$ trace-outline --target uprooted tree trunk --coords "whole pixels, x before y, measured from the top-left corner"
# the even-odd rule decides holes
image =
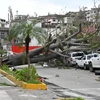
[[[35,63],[43,61],[48,61],[48,60],[56,58],[60,56],[65,56],[62,54],[63,52],[64,51],[58,52],[53,51],[57,48],[61,48],[59,49],[64,50],[62,48],[65,46],[69,45],[72,46],[77,45],[78,46],[82,45],[80,46],[84,45],[82,46],[89,46],[86,44],[74,43],[68,42],[71,38],[75,37],[77,34],[81,33],[81,25],[80,23],[79,28],[78,32],[77,32],[73,34],[64,40],[60,42],[62,43],[56,43],[56,39],[53,40],[46,44],[46,45],[36,49],[30,51],[29,53],[30,61],[31,63]],[[24,55],[24,53],[20,53],[22,54],[18,54],[14,56],[9,56],[6,60],[5,58],[2,62],[7,64],[15,66],[18,65],[26,64],[28,62],[26,61],[22,62],[24,61],[22,60]],[[49,48],[49,50],[47,54],[45,52],[45,48]]]

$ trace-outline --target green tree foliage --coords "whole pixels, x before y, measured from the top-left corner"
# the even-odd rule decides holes
[[[87,33],[87,34],[84,38],[84,40],[88,40],[87,41],[90,45],[90,49],[96,49],[100,47],[100,35],[97,33],[91,34]]]
[[[23,22],[19,23],[15,23],[11,28],[10,31],[8,38],[10,42],[12,39],[21,38],[20,41],[22,44],[24,40],[25,41],[26,36],[29,34],[30,37],[33,38],[37,39],[38,43],[44,43],[46,39],[48,34],[47,34],[45,30],[41,28],[36,26],[37,22],[38,21],[34,21],[33,23]]]

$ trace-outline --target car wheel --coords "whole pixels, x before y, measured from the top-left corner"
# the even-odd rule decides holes
[[[78,69],[79,67],[77,63],[76,62],[75,68]]]
[[[92,63],[90,63],[89,69],[91,73],[92,71],[93,73],[94,69],[92,65]]]
[[[68,66],[71,67],[71,65],[69,61],[68,62]]]
[[[84,70],[87,70],[87,66],[85,64],[84,66]]]

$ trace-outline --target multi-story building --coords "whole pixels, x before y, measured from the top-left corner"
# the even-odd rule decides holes
[[[86,11],[86,19],[90,22],[96,22],[94,21],[100,22],[100,8],[91,8],[91,10]]]
[[[7,44],[7,39],[9,31],[9,27],[7,25],[7,21],[4,19],[0,19],[0,43],[2,48],[4,44]]]

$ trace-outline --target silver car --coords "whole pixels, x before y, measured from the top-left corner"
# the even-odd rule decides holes
[[[67,57],[68,56],[66,59],[66,63],[70,66],[75,66],[76,64],[76,60],[82,57],[83,55],[84,57],[84,53],[82,52],[70,52],[72,53],[68,53]]]

